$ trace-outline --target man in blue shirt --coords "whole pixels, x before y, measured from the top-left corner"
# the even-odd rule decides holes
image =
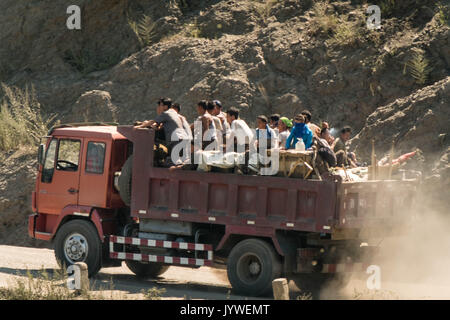
[[[294,119],[294,126],[286,142],[286,149],[295,149],[295,147],[299,138],[303,138],[302,139],[305,145],[305,149],[309,149],[312,145],[313,134],[311,130],[305,123],[305,117],[302,115],[297,115]]]

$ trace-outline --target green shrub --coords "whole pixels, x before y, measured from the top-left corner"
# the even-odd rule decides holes
[[[187,24],[185,27],[185,34],[187,37],[198,38],[202,38],[204,37],[202,29],[200,28],[198,24],[197,19],[194,19],[192,23]]]
[[[380,3],[378,4],[381,10],[382,14],[390,16],[391,15],[392,15],[397,8],[397,4],[398,4],[397,0],[383,0],[378,2]]]
[[[157,24],[149,16],[145,15],[137,22],[130,20],[128,21],[130,26],[136,35],[140,43],[143,47],[151,45],[154,42],[157,35],[156,28]]]
[[[54,121],[55,116],[45,117],[42,113],[41,106],[36,97],[35,91],[33,87],[30,90],[27,86],[24,90],[16,87],[12,87],[2,84],[3,97],[0,103],[0,150],[5,151],[16,149],[22,146],[34,146],[38,144],[41,137],[46,135],[50,126]]]
[[[450,9],[448,5],[445,5],[441,3],[443,2],[439,2],[438,5],[438,15],[439,23],[443,26],[449,26],[450,18]]]
[[[415,80],[417,84],[424,85],[428,80],[429,75],[433,68],[430,65],[429,61],[422,52],[417,51],[413,53],[412,58],[408,61],[407,65],[409,68],[410,74]]]
[[[105,55],[100,55],[97,53],[93,53],[85,48],[77,50],[69,50],[65,52],[64,56],[64,60],[81,73],[81,74],[86,75],[92,72],[104,70],[109,68],[117,64],[121,59],[121,55],[119,52],[113,53],[109,53]]]

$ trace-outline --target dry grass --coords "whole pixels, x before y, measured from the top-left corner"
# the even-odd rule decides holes
[[[202,29],[200,25],[198,24],[197,19],[192,20],[194,21],[184,24],[180,32],[167,35],[161,38],[160,42],[165,43],[163,42],[167,42],[176,41],[185,38],[208,38],[205,33]]]
[[[328,3],[329,2],[321,1],[316,3],[313,7],[313,11],[315,15],[315,18],[312,24],[313,34],[318,35],[322,34],[325,35],[331,35],[337,28],[339,24],[339,18],[334,14],[327,13]]]
[[[25,277],[18,275],[10,282],[6,288],[0,288],[0,300],[122,300],[137,299],[160,300],[163,293],[165,293],[165,289],[152,288],[146,291],[142,290],[141,295],[127,296],[125,293],[117,292],[114,288],[112,277],[108,282],[106,287],[97,286],[95,282],[91,284],[91,288],[84,290],[70,290],[67,285],[68,279],[66,270],[62,269],[54,270],[50,275],[44,268],[34,275],[28,269]]]
[[[87,299],[90,297],[88,292],[77,292],[69,290],[67,286],[67,276],[62,268],[51,275],[49,275],[45,269],[41,270],[37,276],[33,276],[30,271],[27,270],[26,277],[22,277],[18,276],[7,288],[0,288],[0,300],[62,300]]]
[[[157,288],[153,288],[149,289],[147,291],[143,290],[141,292],[147,300],[161,300],[161,296],[165,293],[166,293],[166,289],[162,288],[161,289]]]
[[[266,23],[267,25],[267,21],[270,16],[271,16],[271,12],[273,7],[279,0],[263,0],[262,2],[260,1],[254,1],[256,2],[255,6],[255,10],[265,25]]]
[[[347,46],[352,46],[356,44],[361,39],[362,35],[362,31],[360,27],[358,22],[342,21],[342,19],[336,28],[333,36],[330,40],[330,43],[333,44]]]
[[[302,292],[301,294],[296,297],[296,300],[312,300],[313,298],[313,297],[311,293],[306,293]]]
[[[398,294],[392,291],[386,290],[372,290],[366,289],[362,291],[359,291],[355,289],[353,293],[352,298],[354,300],[399,300],[400,298]]]
[[[23,90],[16,87],[12,87],[2,84],[3,98],[0,104],[0,151],[7,151],[14,150],[22,146],[33,146],[38,144],[42,136],[46,135],[50,126],[54,121],[55,116],[45,117],[42,113],[41,106],[36,97],[35,91],[33,87],[27,87]]]

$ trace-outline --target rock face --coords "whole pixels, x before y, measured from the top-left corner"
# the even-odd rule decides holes
[[[434,1],[420,1],[420,11],[406,5],[389,13],[388,18],[384,19],[382,31],[370,31],[365,28],[365,1],[331,2],[323,12],[314,7],[312,1],[269,1],[265,4],[254,1],[121,1],[115,0],[79,1],[82,11],[82,30],[71,31],[65,28],[67,1],[60,1],[56,7],[50,0],[31,5],[27,0],[12,1],[6,0],[0,4],[1,78],[9,84],[24,85],[32,82],[36,87],[39,99],[49,112],[58,113],[62,121],[75,120],[71,116],[80,105],[80,97],[94,90],[107,91],[111,97],[111,104],[117,107],[118,120],[123,123],[154,116],[155,100],[161,96],[169,96],[181,103],[188,118],[193,119],[196,102],[201,99],[220,99],[226,107],[235,106],[241,108],[243,117],[253,122],[258,114],[278,112],[291,116],[305,108],[312,110],[316,121],[327,120],[337,126],[349,124],[358,131],[364,126],[367,117],[379,107],[411,94],[421,87],[443,79],[449,74],[449,27],[440,25]],[[421,49],[434,68],[424,85],[417,85],[405,66],[411,58],[414,49]],[[145,13],[156,22],[154,44],[141,50],[137,36],[133,32],[127,20],[138,21]],[[340,18],[339,24],[350,21],[355,26],[335,40],[333,28],[324,32],[323,21],[331,21],[333,16]]]
[[[253,125],[258,114],[279,113],[291,117],[305,109],[312,110],[314,122],[328,121],[335,129],[349,124],[357,135],[351,144],[360,156],[367,160],[371,138],[376,135],[377,154],[385,154],[394,138],[398,153],[419,147],[429,168],[448,156],[450,45],[450,30],[434,0],[409,0],[395,1],[382,14],[382,30],[370,31],[366,27],[367,0],[317,2],[309,0],[264,1],[244,0],[180,0],[152,1],[136,0],[56,1],[1,0],[0,8],[0,81],[21,87],[32,84],[45,111],[56,114],[60,122],[97,121],[118,121],[123,124],[154,117],[157,98],[167,96],[182,104],[182,112],[190,120],[194,119],[196,102],[202,99],[220,99],[226,109],[234,105],[241,110],[242,117]],[[151,43],[144,46],[129,23],[141,21],[146,15],[156,24],[148,26]],[[75,3],[82,9],[81,31],[66,29],[67,7]],[[423,81],[417,81],[413,76],[413,59],[418,51],[429,63],[422,71]],[[445,176],[446,167],[435,166],[437,170],[428,172],[428,176]],[[10,200],[14,202],[14,194],[8,193]],[[12,213],[10,209],[3,208],[3,212]]]
[[[381,153],[388,153],[393,141],[397,152],[404,153],[419,149],[423,151],[425,156],[431,160],[435,157],[450,144],[449,138],[450,130],[449,122],[450,116],[450,77],[446,78],[432,85],[419,90],[409,96],[398,99],[388,105],[376,109],[367,119],[363,128],[352,142],[356,147],[357,154],[366,159],[370,157],[371,147],[371,140],[375,139],[376,150]]]
[[[93,90],[83,94],[76,102],[69,113],[72,115],[67,117],[68,122],[117,122],[117,107],[112,104],[111,100],[111,96],[109,92],[98,90]]]

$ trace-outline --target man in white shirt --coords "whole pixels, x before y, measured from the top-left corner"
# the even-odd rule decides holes
[[[226,112],[227,116],[227,121],[230,125],[230,132],[227,138],[227,152],[230,146],[234,149],[234,146],[236,146],[238,152],[243,152],[247,150],[250,143],[253,141],[254,137],[252,130],[248,126],[245,121],[239,118],[239,110],[233,107]],[[229,151],[234,151],[233,149]]]

